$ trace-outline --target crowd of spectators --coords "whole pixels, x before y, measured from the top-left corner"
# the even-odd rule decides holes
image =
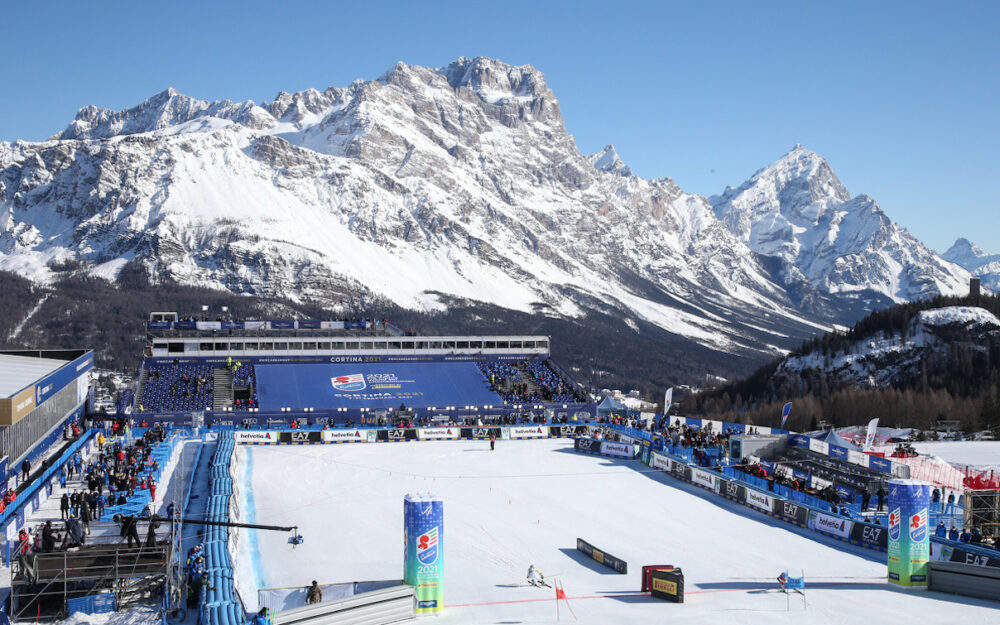
[[[147,410],[160,411],[178,411],[201,410],[212,405],[213,399],[213,366],[205,363],[181,363],[176,358],[171,364],[152,363],[147,366],[147,375],[137,409],[140,413]]]
[[[572,382],[563,378],[546,362],[529,359],[513,363],[495,361],[477,363],[480,370],[490,385],[490,389],[500,395],[506,404],[569,403],[580,403],[588,401],[585,392]]]
[[[558,403],[582,403],[587,400],[586,395],[579,387],[561,376],[550,366],[549,361],[528,360],[525,364],[526,369],[540,388],[543,401]]]
[[[18,551],[20,555],[36,552],[45,553],[77,547],[85,544],[90,533],[90,524],[102,517],[108,507],[127,504],[137,490],[149,490],[151,497],[155,499],[156,484],[153,474],[159,467],[150,457],[152,446],[162,442],[166,435],[162,425],[156,424],[131,444],[125,444],[131,430],[129,422],[122,418],[104,422],[110,438],[105,438],[103,430],[97,435],[98,451],[91,461],[86,461],[78,450],[62,467],[59,474],[59,483],[63,492],[60,497],[60,522],[46,521],[35,528],[20,528]],[[67,486],[74,476],[80,480],[81,487],[73,490]],[[127,527],[123,525],[122,536],[131,539],[132,532]],[[112,433],[121,435],[120,439],[111,442]]]

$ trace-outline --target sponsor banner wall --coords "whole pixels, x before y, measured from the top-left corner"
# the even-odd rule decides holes
[[[856,451],[852,450],[848,450],[847,458],[849,462],[860,465],[865,467],[869,467],[868,460],[869,456],[861,452]]]
[[[422,440],[431,439],[458,439],[460,432],[460,428],[454,427],[440,427],[436,428],[421,428],[417,430],[417,437]]]
[[[238,431],[234,433],[234,439],[236,444],[259,443],[277,443],[279,439],[279,433],[275,431],[268,431]]]
[[[574,440],[574,449],[579,452],[596,453],[600,453],[602,441],[590,438],[585,438],[581,437]]]
[[[367,442],[367,436],[366,432],[359,429],[333,429],[321,431],[323,442]]]
[[[809,518],[808,527],[814,530],[828,533],[841,538],[849,538],[851,534],[853,522],[843,517],[835,516],[815,511],[810,511]]]
[[[696,484],[703,486],[717,493],[719,489],[719,479],[718,475],[712,472],[703,470],[702,469],[692,468],[691,473],[691,481]]]
[[[650,466],[654,468],[669,472],[671,468],[671,460],[665,456],[654,452],[651,456]]]
[[[892,462],[881,457],[869,455],[868,460],[868,464],[869,468],[886,473],[892,473]]]
[[[829,455],[832,457],[844,460],[848,460],[847,448],[835,445],[829,445]]]
[[[790,446],[809,447],[811,439],[807,436],[799,434],[793,434],[788,436],[788,443]]]
[[[720,479],[720,494],[736,501],[741,504],[746,502],[746,488],[742,485],[735,481]]]
[[[774,514],[780,517],[802,526],[806,526],[808,522],[809,509],[802,505],[786,500],[775,499],[774,504]]]
[[[418,615],[440,612],[443,608],[444,557],[443,502],[439,499],[415,497],[407,495],[404,502],[404,581],[414,587],[417,602],[416,611]]]
[[[466,427],[460,429],[460,436],[463,438],[467,438],[488,439],[491,435],[497,439],[502,438],[501,427]]]
[[[387,442],[392,441],[408,441],[417,439],[417,431],[413,429],[388,429],[386,430],[378,430],[376,433],[376,437],[377,441]]]
[[[863,523],[855,522],[851,531],[850,537],[852,541],[856,541],[867,546],[883,549],[887,549],[888,535],[887,528],[880,526]]]
[[[889,526],[888,531],[888,578],[890,583],[910,587],[925,587],[928,582],[929,541],[930,533],[928,514],[930,499],[930,485],[914,480],[890,480],[888,487]]]
[[[812,451],[826,455],[828,455],[829,447],[828,443],[815,439],[809,438],[808,448]]]
[[[691,480],[692,469],[684,463],[671,459],[671,474],[679,479],[690,482]]]
[[[1000,568],[1000,558],[994,557],[980,553],[976,553],[968,551],[956,547],[952,548],[948,560],[952,562],[957,562],[982,567]],[[943,552],[943,546],[938,544],[938,550]]]
[[[279,442],[284,443],[315,443],[322,442],[322,435],[321,431],[293,431],[289,432],[279,432]]]
[[[625,458],[631,458],[634,456],[633,445],[626,443],[604,441],[601,445],[600,452],[602,455]]]
[[[542,438],[548,436],[548,431],[546,426],[512,426],[508,428],[510,437],[519,438]]]
[[[770,513],[774,510],[774,500],[772,496],[753,489],[747,489],[745,495],[746,499],[746,503],[763,511]]]
[[[589,426],[583,425],[560,425],[558,426],[549,426],[550,436],[557,437],[564,437],[587,436],[589,433]]]
[[[622,574],[627,574],[627,562],[611,555],[595,547],[583,539],[577,538],[577,549],[594,560]]]

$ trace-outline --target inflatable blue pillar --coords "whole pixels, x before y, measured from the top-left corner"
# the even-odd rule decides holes
[[[440,612],[443,608],[443,537],[443,501],[432,496],[420,496],[406,495],[404,501],[404,581],[415,588],[417,603],[416,611],[418,615]]]
[[[928,583],[929,537],[928,517],[930,498],[930,484],[916,480],[892,479],[888,484],[889,527],[888,532],[888,579],[889,583],[903,587],[915,588],[926,587]]]

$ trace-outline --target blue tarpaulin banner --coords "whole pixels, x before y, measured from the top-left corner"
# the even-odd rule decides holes
[[[409,407],[426,407],[502,405],[504,400],[488,389],[488,384],[476,365],[468,362],[440,362],[432,363],[337,363],[286,365],[255,365],[259,404],[262,411],[279,410],[284,407],[294,410],[309,407],[396,408],[403,404]]]

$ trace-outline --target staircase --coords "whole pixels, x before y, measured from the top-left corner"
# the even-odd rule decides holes
[[[140,405],[144,386],[147,380],[148,373],[144,366],[140,372],[139,378],[136,384],[135,395],[133,402],[133,411],[137,411]]]
[[[233,380],[232,371],[228,368],[223,367],[214,369],[213,376],[213,410],[218,411],[224,410],[232,407],[234,403]]]
[[[535,380],[531,373],[518,366],[517,369],[522,383],[526,384],[528,394],[531,395],[541,397],[542,395],[540,385]]]

